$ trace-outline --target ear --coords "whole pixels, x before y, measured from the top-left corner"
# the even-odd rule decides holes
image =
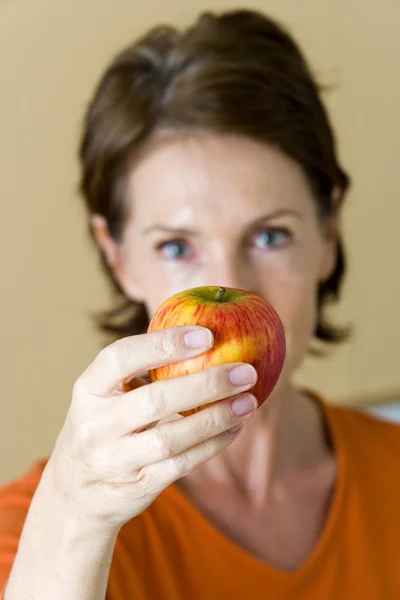
[[[94,235],[97,242],[102,251],[106,261],[116,276],[115,271],[118,271],[121,259],[120,250],[117,243],[110,236],[108,225],[104,217],[98,214],[93,214],[90,220]]]
[[[323,226],[323,240],[324,250],[321,263],[320,272],[320,282],[326,281],[332,274],[336,265],[337,259],[337,247],[339,227],[339,209],[342,193],[340,186],[335,186],[331,195],[332,207],[332,214]]]
[[[143,299],[136,284],[131,275],[128,278],[126,266],[123,255],[122,247],[111,237],[106,219],[101,214],[95,214],[91,216],[90,221],[95,238],[115,278],[128,298],[137,302],[143,302]]]

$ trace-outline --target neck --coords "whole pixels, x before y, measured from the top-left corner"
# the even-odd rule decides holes
[[[234,443],[217,456],[198,468],[181,483],[182,487],[210,484],[232,490],[256,506],[262,505],[271,494],[278,489],[289,485],[298,478],[313,473],[331,457],[331,451],[320,409],[315,401],[288,385],[284,390],[276,389],[267,400],[245,424],[242,432]]]

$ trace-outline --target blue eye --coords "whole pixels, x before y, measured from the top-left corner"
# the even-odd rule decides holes
[[[172,240],[158,244],[156,248],[165,258],[170,259],[176,259],[178,260],[184,258],[188,253],[189,249],[185,242],[178,240]]]
[[[258,248],[277,248],[285,246],[289,242],[291,235],[287,229],[271,228],[270,229],[266,229],[258,233],[255,238],[255,246]]]

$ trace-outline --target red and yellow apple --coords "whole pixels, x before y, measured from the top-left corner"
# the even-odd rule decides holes
[[[256,396],[259,407],[265,402],[275,386],[282,370],[286,349],[284,328],[278,315],[271,305],[256,294],[239,289],[214,286],[203,286],[182,291],[172,296],[162,303],[153,315],[148,328],[150,332],[174,326],[196,325],[207,327],[214,334],[214,342],[211,348],[198,356],[165,365],[149,371],[149,375],[152,382],[176,377],[202,370],[211,366],[236,362],[245,362],[253,365],[258,374],[258,381],[250,391]],[[194,413],[212,403],[180,413],[184,416]]]

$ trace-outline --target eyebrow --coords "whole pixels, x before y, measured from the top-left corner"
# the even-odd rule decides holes
[[[300,212],[294,209],[281,209],[271,213],[270,213],[259,218],[253,222],[249,224],[248,229],[251,229],[268,221],[279,217],[286,216],[293,216],[301,220],[304,218],[304,215]],[[156,224],[146,228],[140,233],[142,237],[153,231],[170,232],[180,235],[196,236],[196,232],[190,229],[186,228],[177,227],[161,225]]]

